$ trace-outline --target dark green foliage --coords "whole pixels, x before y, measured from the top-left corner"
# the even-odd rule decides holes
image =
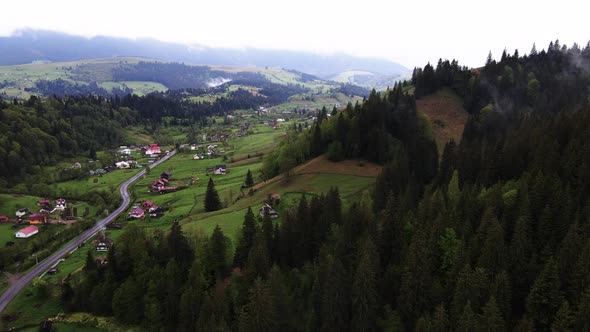
[[[216,226],[211,236],[208,241],[207,246],[206,260],[208,268],[208,274],[212,283],[225,277],[227,270],[226,254],[227,246],[227,241],[219,225]]]
[[[215,190],[215,185],[212,178],[210,176],[209,181],[207,186],[206,195],[205,193],[204,207],[206,212],[217,211],[217,210],[221,209],[221,203],[216,188]]]
[[[506,331],[505,322],[497,306],[495,298],[492,296],[483,308],[482,313],[479,317],[478,324],[478,331]]]
[[[273,295],[271,289],[261,278],[257,278],[250,289],[248,303],[243,307],[239,317],[239,331],[250,332],[254,332],[261,331],[266,332],[275,331],[277,322],[276,319],[276,310],[273,299]]]
[[[359,258],[352,285],[352,329],[356,331],[369,331],[373,330],[377,315],[378,301],[377,287],[376,287],[378,267],[379,263],[378,258],[378,253],[370,239],[365,239],[359,250],[358,256]]]
[[[560,284],[556,262],[551,258],[545,265],[542,271],[533,284],[527,299],[527,311],[537,327],[541,329],[548,329],[551,325],[552,319],[559,308],[563,301],[563,296],[560,290]]]
[[[334,141],[328,145],[327,152],[328,159],[332,161],[337,162],[343,160],[345,156],[344,151],[343,144],[338,141]]]
[[[236,248],[233,264],[240,267],[243,267],[247,259],[254,242],[254,240],[256,233],[256,220],[251,208],[252,207],[248,207],[242,226],[242,232]]]
[[[474,331],[477,326],[477,319],[471,307],[470,302],[467,302],[459,319],[457,325],[457,331],[464,332]]]
[[[119,321],[125,324],[136,324],[140,323],[143,316],[142,302],[144,294],[140,284],[133,278],[128,278],[115,292],[112,305],[115,318]]]
[[[246,178],[244,183],[245,187],[252,187],[254,184],[254,182],[252,174],[249,168],[248,171],[246,175]]]
[[[574,318],[568,302],[564,301],[557,312],[553,320],[551,327],[551,331],[569,331],[572,329]]]

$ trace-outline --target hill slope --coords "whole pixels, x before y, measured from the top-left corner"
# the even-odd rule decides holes
[[[168,61],[183,62],[197,64],[243,66],[257,66],[262,67],[269,66],[293,69],[326,78],[350,70],[360,70],[370,72],[376,75],[398,76],[402,73],[407,72],[407,68],[391,61],[380,59],[355,57],[343,54],[327,55],[319,55],[307,52],[257,49],[252,48],[238,49],[225,49],[196,46],[191,46],[148,39],[141,39],[135,40],[102,36],[87,38],[49,31],[33,30],[21,30],[9,37],[0,37],[0,65],[9,65],[30,63],[34,61],[72,61],[97,58],[106,58],[120,56],[136,56],[153,58]]]

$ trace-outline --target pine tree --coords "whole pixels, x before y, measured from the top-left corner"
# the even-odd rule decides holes
[[[557,312],[553,320],[553,323],[550,329],[555,332],[571,331],[574,320],[573,314],[567,301],[564,301]]]
[[[444,305],[445,304],[441,303],[436,308],[433,316],[431,321],[432,323],[432,331],[444,332],[449,331],[449,318]]]
[[[221,209],[221,203],[212,178],[210,176],[207,188],[206,193],[204,204],[205,210],[207,212],[216,211],[220,209]]]
[[[158,298],[158,285],[155,280],[151,280],[148,286],[147,292],[144,298],[144,319],[143,323],[145,328],[154,331],[158,331],[162,324],[163,320],[162,314],[163,310],[161,303],[161,299]]]
[[[248,259],[246,266],[246,272],[248,280],[251,281],[257,278],[265,278],[270,269],[270,261],[266,243],[263,235],[259,232],[255,236],[254,242],[249,254]]]
[[[458,321],[457,331],[462,332],[470,332],[475,330],[477,325],[477,320],[471,306],[470,302],[468,301],[464,308],[462,313]]]
[[[248,331],[257,332],[276,331],[276,309],[274,305],[271,290],[268,285],[263,282],[261,278],[257,278],[250,289],[250,293],[248,303],[241,310],[239,320],[239,331],[250,332]]]
[[[134,278],[128,278],[115,292],[112,305],[115,318],[120,322],[126,324],[135,324],[140,323],[143,317],[143,291]]]
[[[492,332],[501,331],[505,331],[505,323],[497,306],[495,298],[492,296],[484,307],[482,313],[479,317],[478,328],[479,331],[488,331]]]
[[[264,241],[264,245],[266,246],[266,250],[268,255],[269,261],[271,264],[273,263],[272,258],[273,240],[274,226],[271,218],[269,214],[265,213],[263,220],[261,231],[261,235]]]
[[[254,184],[254,182],[252,174],[249,168],[248,171],[246,175],[245,184],[246,187],[252,187]]]
[[[167,246],[168,252],[167,254],[169,259],[174,259],[179,265],[179,267],[183,272],[188,270],[189,267],[194,258],[194,252],[183,233],[180,225],[177,221],[172,224],[171,230],[167,237]]]
[[[242,233],[235,251],[233,263],[234,265],[239,267],[243,267],[248,257],[250,251],[254,242],[254,238],[256,233],[256,220],[251,208],[249,206],[244,218],[242,225]]]
[[[581,295],[579,302],[577,311],[575,315],[575,327],[574,325],[576,331],[590,331],[590,288],[587,288]]]
[[[352,328],[356,331],[368,331],[373,330],[377,315],[378,299],[376,288],[377,271],[378,267],[374,263],[374,257],[377,253],[371,241],[367,238],[360,249],[359,258],[352,286]]]
[[[323,291],[321,301],[321,312],[320,316],[322,320],[321,330],[341,331],[345,330],[350,326],[349,307],[350,296],[346,270],[338,258],[333,257],[331,264],[327,267],[327,275],[325,283],[322,288]]]
[[[527,298],[527,311],[537,327],[540,329],[549,329],[552,318],[558,310],[563,301],[563,297],[560,291],[560,286],[557,265],[554,259],[550,259],[545,265],[542,271],[535,281]]]
[[[207,251],[207,264],[209,272],[211,277],[210,282],[212,283],[219,279],[222,279],[225,275],[227,270],[226,259],[226,254],[227,246],[225,237],[219,225],[216,226],[208,242]]]

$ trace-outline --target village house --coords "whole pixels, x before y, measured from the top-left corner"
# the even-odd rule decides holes
[[[2,215],[0,217],[0,223],[8,223],[9,221],[9,220],[8,216]]]
[[[216,165],[214,169],[214,174],[219,175],[225,175],[227,171],[227,169],[226,165],[222,164],[218,165]]]
[[[37,203],[37,205],[42,207],[44,206],[51,205],[51,200],[45,199],[43,200],[39,200]]]
[[[20,208],[22,209],[17,210],[15,214],[17,218],[21,218],[30,213],[29,209],[25,208]]]
[[[126,169],[130,168],[130,163],[126,161],[115,162],[115,166],[120,169]]]
[[[39,232],[37,227],[32,225],[25,228],[20,230],[21,231],[16,232],[15,236],[18,238],[27,238],[32,236],[38,233]]]
[[[267,214],[267,212],[271,219],[275,219],[279,217],[278,211],[277,213],[269,204],[265,204],[260,208],[259,213],[259,215],[264,218],[265,214]]]
[[[136,219],[143,219],[145,216],[144,210],[138,207],[133,209],[132,210],[129,214],[129,217]]]
[[[109,238],[104,234],[99,234],[96,239],[97,244],[95,249],[99,252],[106,252],[111,248],[113,244],[113,240]]]
[[[67,206],[66,201],[64,198],[60,198],[56,200],[55,209],[56,210],[64,211]]]
[[[29,223],[30,224],[43,224],[47,222],[47,216],[46,214],[38,213],[37,214],[33,214],[28,217]]]

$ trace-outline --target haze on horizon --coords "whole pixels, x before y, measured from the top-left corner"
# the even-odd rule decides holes
[[[317,53],[341,53],[382,58],[397,62],[407,67],[422,66],[428,62],[435,63],[439,58],[458,59],[460,64],[472,67],[482,66],[489,51],[497,60],[505,48],[511,53],[517,48],[521,54],[529,52],[534,42],[540,51],[556,38],[570,47],[574,42],[584,46],[590,38],[585,17],[590,5],[570,0],[561,1],[558,5],[544,1],[511,1],[477,2],[464,0],[436,1],[421,0],[400,2],[368,0],[356,2],[299,0],[295,1],[258,0],[244,1],[183,1],[179,0],[157,1],[125,1],[105,0],[93,2],[60,0],[48,1],[20,0],[3,3],[3,18],[0,22],[0,35],[9,36],[16,30],[26,28],[52,30],[90,37],[98,35],[133,38],[154,38],[159,40],[216,47],[240,48],[247,47],[309,51]]]

